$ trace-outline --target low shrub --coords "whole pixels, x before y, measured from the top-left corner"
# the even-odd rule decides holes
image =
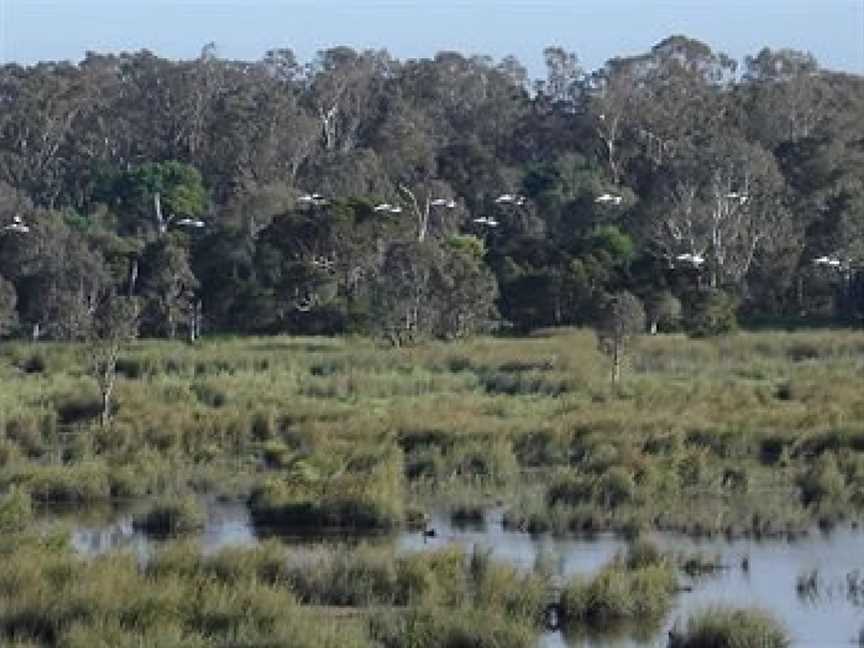
[[[55,405],[59,421],[63,425],[68,425],[93,420],[99,417],[102,411],[102,404],[98,397],[92,397],[84,395],[77,395],[63,398]]]

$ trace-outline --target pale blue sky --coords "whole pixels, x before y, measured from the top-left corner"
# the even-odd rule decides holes
[[[292,47],[303,62],[311,58],[318,49],[341,44],[362,48],[386,48],[397,58],[427,57],[442,49],[495,56],[516,55],[534,77],[543,75],[542,48],[555,43],[577,53],[586,68],[593,69],[611,56],[640,53],[668,35],[680,33],[702,40],[740,60],[766,45],[775,48],[785,46],[812,51],[824,66],[864,74],[864,0],[501,0],[427,0],[176,0],[0,0],[0,60],[28,63],[46,59],[80,59],[87,49],[103,52],[147,48],[163,56],[180,59],[195,56],[206,42],[215,41],[220,57],[256,59],[272,47]]]

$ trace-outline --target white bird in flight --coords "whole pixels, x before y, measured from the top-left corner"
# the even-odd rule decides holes
[[[620,205],[624,199],[618,195],[614,195],[606,192],[595,198],[595,203],[604,204],[613,203],[611,204]]]

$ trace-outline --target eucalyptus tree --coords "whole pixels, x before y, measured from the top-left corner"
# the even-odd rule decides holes
[[[707,272],[709,286],[713,288],[724,286],[741,287],[762,245],[781,232],[786,214],[783,199],[784,183],[773,156],[759,146],[739,139],[720,138],[691,158],[679,162],[668,179],[665,208],[658,212],[651,234],[656,251],[672,264],[693,265]]]
[[[495,303],[497,287],[494,277],[482,262],[483,248],[481,241],[469,236],[460,236],[444,241],[397,241],[389,244],[380,268],[371,285],[370,324],[372,331],[395,346],[410,345],[429,338],[448,339],[460,338],[488,329],[496,318]]]
[[[135,299],[117,295],[110,287],[100,295],[94,306],[92,316],[85,331],[91,372],[99,388],[101,405],[100,422],[102,427],[107,427],[111,414],[111,399],[116,381],[118,356],[125,346],[137,336],[138,329],[139,305]]]
[[[362,144],[362,128],[375,108],[377,99],[382,91],[387,77],[391,74],[394,63],[387,52],[370,50],[358,52],[348,47],[334,47],[319,52],[315,60],[307,67],[306,76],[307,89],[306,98],[319,120],[321,143],[325,150],[348,152]]]
[[[751,135],[771,149],[784,142],[796,142],[814,135],[818,129],[830,117],[833,91],[820,69],[817,59],[810,53],[791,49],[773,50],[769,48],[764,48],[755,55],[746,57],[741,93],[748,113],[747,120]]]
[[[632,338],[645,332],[645,325],[646,319],[644,307],[639,299],[631,293],[626,291],[621,291],[609,297],[600,317],[597,331],[601,346],[610,356],[612,361],[611,370],[611,381],[614,388],[620,384],[622,367],[629,343]]]
[[[60,206],[62,181],[66,168],[66,148],[70,139],[77,136],[76,121],[81,114],[93,109],[89,95],[76,67],[68,63],[40,63],[29,68],[9,64],[0,68],[0,180],[27,192],[37,204],[49,208]]]
[[[87,326],[100,291],[111,284],[111,278],[101,254],[91,246],[84,236],[65,223],[61,213],[47,211],[37,211],[28,215],[29,232],[10,241],[8,235],[3,237],[4,261],[7,265],[6,277],[15,284],[18,295],[18,308],[22,321],[31,327],[34,340],[44,336],[55,339],[72,340],[81,338]]]
[[[143,327],[151,333],[163,334],[172,339],[176,337],[177,333],[181,326],[185,325],[191,339],[196,335],[198,312],[198,298],[197,291],[199,283],[191,268],[188,252],[177,236],[170,235],[151,242],[145,247],[141,259],[140,293],[143,301],[141,315]]]
[[[290,50],[269,51],[263,60],[255,63],[224,63],[222,90],[212,106],[210,124],[212,143],[201,169],[213,178],[215,197],[219,202],[228,201],[238,193],[251,192],[276,183],[295,185],[303,163],[313,158],[320,147],[320,129],[316,115],[304,105],[304,89],[299,67]]]
[[[148,163],[108,176],[101,196],[121,213],[121,227],[127,233],[145,237],[154,235],[160,237],[165,236],[170,225],[185,219],[196,221],[201,219],[208,207],[208,197],[198,170],[191,166],[177,161],[169,161],[161,163]]]

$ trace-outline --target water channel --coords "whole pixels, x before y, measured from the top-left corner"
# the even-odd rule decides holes
[[[770,611],[785,623],[793,636],[793,647],[804,648],[857,645],[864,618],[864,600],[855,600],[846,589],[847,575],[858,570],[864,571],[864,532],[843,526],[826,535],[817,531],[794,540],[755,540],[695,539],[657,532],[649,537],[661,548],[675,552],[699,552],[719,559],[726,568],[709,576],[684,582],[693,589],[676,596],[675,605],[661,627],[650,629],[648,637],[625,631],[611,637],[566,637],[560,633],[546,633],[540,641],[543,648],[579,647],[593,648],[666,646],[667,631],[677,622],[682,623],[692,611],[718,604],[761,607]],[[454,525],[445,513],[432,515],[431,526],[437,531],[434,538],[408,532],[363,539],[392,545],[395,551],[421,551],[457,542],[469,551],[475,546],[492,550],[494,557],[530,570],[539,560],[552,567],[558,578],[595,572],[627,546],[623,538],[605,534],[589,537],[535,536],[503,529],[501,511],[489,510],[485,524]],[[83,554],[98,554],[116,548],[130,548],[145,560],[161,540],[150,538],[132,527],[133,508],[113,507],[96,514],[51,511],[51,518],[62,517],[72,529],[73,545]],[[279,535],[286,543],[302,545],[328,538],[278,534],[254,528],[244,503],[209,501],[206,525],[199,538],[204,552],[211,553],[229,545],[249,545],[263,535]],[[818,589],[803,597],[796,586],[801,574],[817,573]],[[742,569],[745,556],[749,565]]]

